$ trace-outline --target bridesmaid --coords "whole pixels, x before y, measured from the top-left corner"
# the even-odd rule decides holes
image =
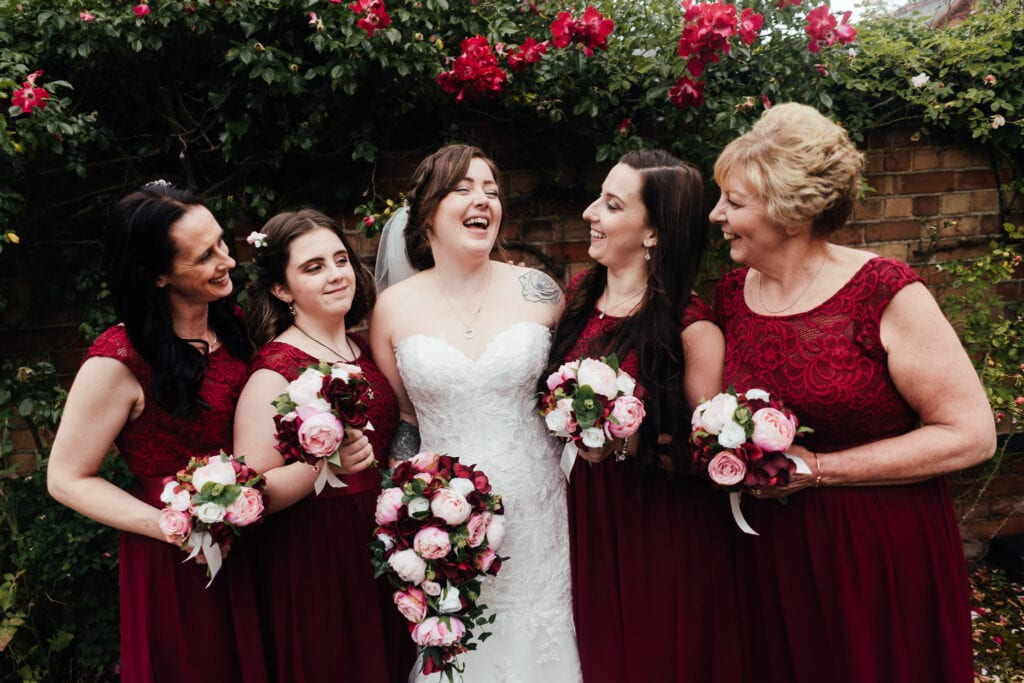
[[[269,517],[258,534],[257,562],[266,645],[278,680],[315,682],[342,678],[369,682],[403,680],[412,663],[413,649],[384,583],[375,584],[368,545],[373,535],[375,502],[382,484],[378,463],[386,462],[386,450],[397,424],[398,414],[394,392],[372,361],[364,339],[348,331],[366,317],[375,299],[374,281],[333,220],[315,210],[307,209],[275,216],[266,223],[255,253],[256,281],[249,287],[251,335],[260,347],[239,401],[235,427],[236,450],[252,467],[266,474]],[[273,400],[307,367],[321,360],[359,365],[373,391],[367,414],[374,430],[352,431],[340,448],[341,466],[336,472],[347,486],[313,491],[317,471],[305,462],[286,463],[276,448]]]
[[[728,537],[729,512],[723,501],[702,481],[682,476],[689,466],[688,441],[691,407],[719,390],[724,349],[721,331],[710,319],[710,309],[692,293],[707,237],[703,182],[697,170],[660,149],[627,153],[608,173],[599,196],[582,215],[590,225],[590,255],[597,263],[569,283],[567,308],[556,330],[549,370],[582,356],[599,357],[615,352],[622,366],[646,392],[646,417],[636,437],[613,440],[600,451],[580,450],[568,488],[574,614],[584,679],[586,683],[740,681],[736,618]]]
[[[852,211],[864,160],[843,129],[810,107],[792,103],[772,106],[748,133],[730,143],[716,162],[715,177],[722,195],[710,215],[728,241],[731,259],[745,266],[725,276],[716,290],[715,305],[726,336],[725,382],[741,390],[759,387],[785,402],[813,432],[790,450],[807,460],[811,474],[793,476],[788,486],[753,491],[756,497],[789,499],[787,505],[744,497],[744,515],[760,536],[737,535],[737,564],[748,676],[767,683],[915,681],[969,683],[973,680],[969,593],[962,544],[944,474],[985,461],[995,448],[994,420],[980,382],[956,335],[917,274],[901,262],[829,243],[828,236],[846,223]]]
[[[255,590],[244,555],[244,538],[232,545],[232,553],[208,589],[205,570],[163,536],[158,525],[164,480],[186,466],[191,458],[232,451],[232,416],[245,378],[251,346],[235,307],[228,299],[233,287],[228,273],[236,265],[228,250],[223,229],[194,193],[159,180],[120,200],[109,218],[104,264],[114,307],[122,323],[106,330],[93,344],[71,388],[49,460],[46,483],[53,498],[96,521],[122,530],[119,554],[121,650],[121,679],[127,683],[192,680],[199,676],[209,681],[266,681],[259,638]],[[114,443],[139,481],[131,495],[98,476],[102,460]]]

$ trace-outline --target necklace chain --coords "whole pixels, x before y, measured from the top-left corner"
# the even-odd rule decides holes
[[[353,349],[350,341],[346,333],[345,341],[351,355],[351,359],[347,358],[335,349],[320,341],[310,335],[305,331],[296,323],[293,321],[293,325],[303,336],[331,352],[343,361],[349,363],[354,362],[356,357],[355,351]]]
[[[624,299],[613,305],[606,305],[599,315],[599,319],[604,319],[607,312],[613,310],[637,297],[649,287],[645,284],[644,286]],[[611,299],[606,290],[605,296],[606,300]],[[634,305],[627,314],[631,313],[635,306]]]
[[[475,332],[472,326],[480,313],[487,296],[493,277],[493,267],[490,267],[488,281],[482,296],[480,302],[468,323],[461,316],[442,286],[438,277],[435,268],[434,275],[435,281],[443,297],[463,327],[463,337],[468,340],[475,336]]]
[[[827,245],[824,255],[818,267],[810,281],[798,295],[789,305],[777,310],[769,309],[764,302],[763,293],[763,280],[762,273],[758,270],[758,297],[762,309],[768,313],[773,315],[786,312],[794,307],[809,290],[816,280],[829,256],[830,252],[830,245]]]

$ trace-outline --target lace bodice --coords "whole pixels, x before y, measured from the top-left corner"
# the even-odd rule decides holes
[[[191,457],[215,454],[221,450],[231,452],[234,409],[247,375],[248,364],[243,360],[233,357],[223,345],[213,351],[200,390],[200,397],[210,406],[210,410],[201,410],[194,421],[173,416],[157,404],[152,392],[152,370],[132,346],[124,327],[119,325],[110,328],[98,337],[89,350],[86,357],[109,357],[125,363],[143,389],[145,405],[141,415],[126,424],[115,441],[130,470],[140,477],[160,477],[173,475],[187,464]]]
[[[486,473],[505,504],[507,533],[500,554],[509,557],[498,576],[484,580],[481,601],[497,614],[492,636],[467,658],[466,681],[578,680],[578,672],[572,628],[565,480],[558,467],[558,444],[548,435],[537,408],[536,383],[547,362],[551,331],[542,324],[522,320],[495,334],[478,359],[471,359],[439,337],[413,335],[396,343],[397,365],[418,419],[423,450],[446,453],[475,464]]]

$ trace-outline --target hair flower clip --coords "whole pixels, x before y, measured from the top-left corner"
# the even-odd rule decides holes
[[[265,247],[267,243],[267,235],[261,232],[253,231],[246,238],[246,242],[253,246],[254,248],[259,249]]]

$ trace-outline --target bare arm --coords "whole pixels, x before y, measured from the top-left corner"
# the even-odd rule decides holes
[[[722,390],[725,348],[724,335],[718,326],[711,321],[699,320],[686,327],[681,334],[685,363],[684,390],[688,405],[692,408],[697,406],[702,401],[711,398]]]
[[[288,383],[283,376],[268,369],[260,369],[252,374],[242,391],[236,410],[234,428],[234,441],[235,455],[244,456],[247,464],[265,475],[267,508],[270,513],[289,507],[312,492],[317,473],[311,465],[301,462],[285,463],[283,456],[276,450],[276,426],[273,419],[277,412],[271,401],[286,391]],[[352,474],[372,465],[373,452],[367,437],[360,432],[353,432],[339,450],[342,466],[338,471],[343,474]]]
[[[397,460],[406,459],[419,450],[418,423],[414,408],[404,387],[397,365],[391,320],[394,314],[394,305],[392,299],[383,295],[374,308],[370,326],[370,344],[374,362],[388,381],[396,396],[401,420],[389,456],[391,466],[395,465]]]
[[[805,449],[796,446],[791,451],[805,457],[813,471],[811,475],[796,475],[787,490],[791,492],[812,485],[820,474],[821,485],[842,486],[891,485],[916,482],[976,465],[990,458],[995,448],[995,433],[993,416],[979,379],[956,334],[924,285],[917,283],[903,288],[889,304],[881,319],[881,337],[888,354],[888,368],[896,389],[921,418],[921,426],[907,433],[834,453],[818,454],[817,460]]]
[[[113,358],[93,357],[83,364],[69,392],[61,422],[54,440],[47,470],[47,490],[57,501],[98,522],[117,529],[165,541],[164,535],[159,528],[160,510],[140,500],[98,475],[104,458],[128,420],[141,412],[144,399],[141,386],[125,365]]]
[[[546,323],[552,327],[557,323],[565,307],[565,299],[559,286],[551,277],[541,271],[530,268],[524,268],[518,278],[520,283],[523,300],[530,303],[537,303],[546,305],[549,309]]]

